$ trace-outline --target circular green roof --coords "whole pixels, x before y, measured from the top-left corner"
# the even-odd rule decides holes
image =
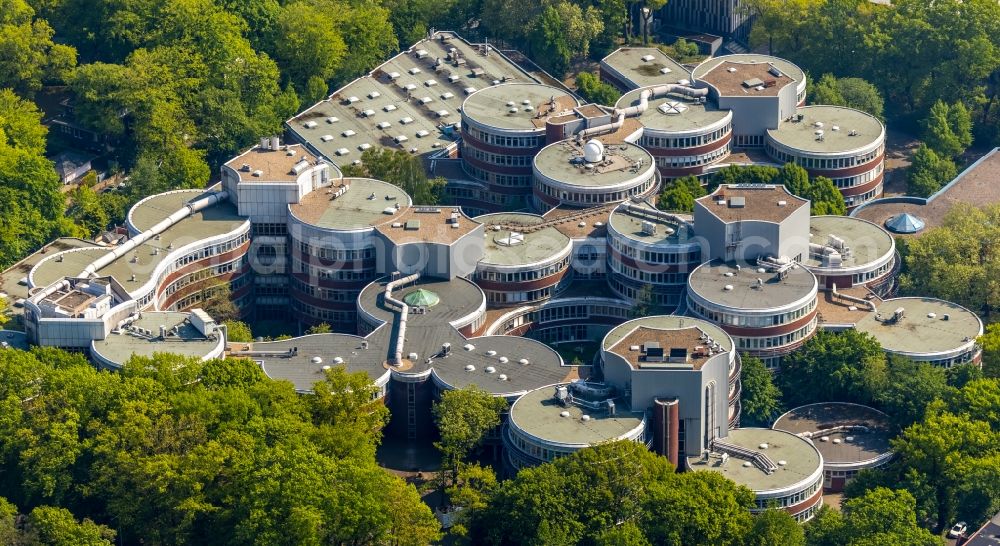
[[[410,306],[432,307],[440,303],[440,297],[434,292],[423,289],[418,289],[406,295],[403,299],[406,304]]]

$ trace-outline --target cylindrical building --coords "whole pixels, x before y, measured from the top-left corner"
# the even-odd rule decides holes
[[[731,430],[728,436],[713,442],[709,452],[686,459],[688,470],[716,472],[735,482],[752,490],[756,498],[756,506],[750,510],[753,514],[760,513],[772,507],[785,510],[800,523],[808,521],[823,504],[823,482],[824,462],[822,454],[810,441],[785,431],[756,428]]]
[[[885,352],[921,362],[927,362],[935,366],[949,368],[955,365],[973,363],[978,365],[981,361],[982,349],[976,341],[983,333],[983,323],[975,313],[959,305],[939,299],[916,297],[905,297],[872,302],[875,311],[866,313],[857,320],[855,328],[876,338]]]
[[[780,416],[773,425],[773,429],[786,431],[811,441],[822,455],[824,463],[824,489],[831,492],[843,491],[845,484],[862,470],[883,467],[891,461],[893,454],[890,448],[890,440],[895,434],[887,415],[875,409],[856,404],[835,402],[823,402],[798,407]]]
[[[783,119],[777,127],[767,131],[765,150],[771,158],[780,163],[795,163],[806,169],[811,177],[822,176],[832,179],[835,185],[842,193],[849,208],[853,208],[882,195],[885,143],[885,127],[877,118],[858,110],[837,106],[817,105],[799,108],[793,116]]]
[[[607,144],[595,139],[585,142],[569,139],[545,146],[535,157],[533,163],[534,183],[532,204],[535,210],[542,212],[561,206],[584,208],[619,202],[637,196],[647,195],[655,191],[658,186],[658,176],[652,156],[643,148],[626,142]]]
[[[571,111],[579,105],[578,101],[562,89],[544,85],[529,83],[511,83],[493,86],[473,92],[463,103],[461,112],[462,160],[466,174],[484,185],[491,202],[483,204],[481,208],[513,210],[525,207],[525,199],[532,191],[532,159],[547,142],[546,133],[547,118]]]
[[[570,260],[573,248],[571,239],[552,226],[540,226],[545,222],[540,216],[516,213],[500,213],[477,217],[476,221],[485,225],[485,255],[477,265],[473,280],[483,289],[489,305],[508,305],[534,303],[554,296],[572,281],[572,270]]]
[[[677,89],[673,86],[637,89],[622,96],[616,106],[618,110],[645,105],[638,117],[643,126],[643,134],[638,143],[653,156],[661,177],[666,180],[687,175],[703,176],[710,165],[724,160],[730,154],[732,133],[732,111],[720,109],[702,98],[689,96],[675,90],[662,93],[653,93],[660,89]],[[646,91],[650,98],[643,100]]]
[[[701,245],[695,237],[690,223],[674,215],[660,211],[647,203],[621,203],[612,213],[607,226],[608,257],[607,266],[609,287],[619,296],[629,301],[645,296],[643,289],[648,286],[649,303],[668,309],[674,309],[681,303],[689,272],[702,263]]]
[[[896,276],[900,267],[893,237],[885,230],[874,224],[857,218],[844,216],[812,216],[809,222],[809,255],[800,264],[817,276],[821,290],[844,290],[862,285],[882,297],[894,292]]]
[[[291,247],[290,295],[294,317],[306,324],[328,323],[338,331],[354,331],[357,322],[356,301],[361,290],[377,277],[377,242],[375,226],[392,220],[406,210],[411,202],[409,196],[395,185],[373,179],[345,178],[327,189],[314,191],[302,197],[299,202],[288,206],[288,229]]]
[[[817,326],[817,279],[810,271],[791,262],[781,264],[768,262],[762,267],[741,266],[714,261],[702,265],[693,271],[688,279],[687,308],[689,313],[717,324],[733,337],[739,351],[761,358],[769,369],[778,368],[781,357],[800,346],[814,334]]]

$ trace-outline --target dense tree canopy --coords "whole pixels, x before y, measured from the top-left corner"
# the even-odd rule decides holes
[[[749,0],[750,7],[757,17],[751,39],[752,45],[768,46],[774,54],[787,58],[814,75],[830,73],[837,78],[861,78],[873,84],[884,98],[889,124],[915,129],[937,100],[958,101],[972,107],[979,134],[997,143],[997,128],[1000,63],[1000,5],[990,0],[894,0],[891,5],[858,0]]]
[[[69,533],[98,537],[114,536],[94,525],[74,521],[85,517],[118,530],[126,543],[168,544],[189,543],[210,535],[216,544],[297,544],[368,543],[427,544],[438,537],[438,525],[413,488],[375,465],[373,453],[385,415],[372,406],[371,383],[365,374],[350,374],[337,367],[315,386],[316,395],[297,395],[291,384],[268,380],[257,365],[247,360],[202,361],[169,355],[132,359],[120,374],[98,371],[81,356],[45,348],[29,353],[13,349],[0,353],[0,457],[6,472],[0,474],[0,488],[25,511],[30,511],[28,528],[54,536]],[[42,541],[47,544],[102,544],[82,538],[78,541]],[[38,509],[43,505],[59,506],[73,512]]]
[[[656,206],[662,210],[685,212],[690,212],[694,210],[694,200],[707,194],[699,179],[693,176],[685,176],[665,183],[664,188],[658,197]]]
[[[819,401],[842,401],[866,404],[871,402],[882,387],[886,378],[886,358],[878,341],[868,334],[851,329],[840,333],[820,331],[800,348],[782,360],[782,372],[777,376],[779,386],[790,406]]]
[[[782,410],[782,393],[775,385],[771,372],[767,370],[762,361],[758,358],[747,355],[742,355],[742,368],[740,376],[742,389],[741,396],[741,422],[743,426],[750,426],[769,427]]]
[[[807,170],[793,163],[786,163],[782,168],[754,165],[748,166],[730,165],[713,173],[709,180],[709,187],[713,189],[724,184],[782,184],[794,195],[810,200],[812,215],[842,215],[846,213],[846,206],[843,196],[830,179],[820,176],[810,179]]]
[[[884,100],[876,87],[863,79],[851,77],[837,78],[830,74],[824,74],[817,82],[810,81],[810,87],[808,94],[811,104],[845,106],[866,112],[879,119],[884,121]]]
[[[576,84],[578,92],[588,100],[598,104],[609,106],[614,106],[621,96],[616,88],[606,83],[601,82],[599,77],[589,72],[580,72],[576,78]]]
[[[908,241],[905,272],[901,277],[901,289],[905,294],[936,297],[960,304],[988,319],[1000,306],[1000,253],[997,246],[1000,242],[1000,205],[992,205],[981,208],[957,203],[946,216],[941,226],[929,230],[918,238]]]

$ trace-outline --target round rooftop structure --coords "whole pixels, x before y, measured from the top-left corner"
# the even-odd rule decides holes
[[[632,196],[646,194],[656,186],[656,166],[652,155],[641,147],[628,143],[605,144],[601,160],[597,162],[586,162],[584,145],[571,139],[547,145],[533,159],[533,169],[535,184],[533,190],[537,208],[544,210],[560,205],[587,207],[624,200]]]
[[[692,226],[687,220],[676,215],[664,212],[659,210],[647,202],[637,203],[626,202],[617,206],[610,216],[608,224],[610,233],[643,247],[671,247],[684,244],[696,245]]]
[[[879,278],[890,270],[895,258],[895,242],[892,236],[876,224],[853,217],[841,216],[812,216],[810,220],[810,247],[808,259],[803,260],[802,265],[821,278],[821,283],[826,288],[839,281],[838,288],[844,289],[856,284],[861,284]],[[852,282],[843,281],[850,274]]]
[[[352,231],[372,228],[376,225],[390,222],[405,210],[411,203],[410,197],[398,186],[378,180],[367,178],[342,178],[339,184],[317,189],[304,196],[298,203],[288,205],[291,217],[306,226],[326,231]]]
[[[861,154],[870,149],[879,147],[885,140],[885,127],[877,118],[859,110],[847,107],[826,105],[814,105],[799,108],[796,115],[789,121],[782,121],[776,129],[768,129],[769,147],[796,157],[810,154],[814,157]],[[831,171],[851,165],[829,165],[824,168]],[[823,170],[823,165],[811,165],[806,168]],[[768,150],[770,155],[775,155],[772,150]]]
[[[205,360],[222,356],[224,352],[224,337],[218,334],[207,336],[197,329],[189,319],[190,313],[180,312],[145,312],[121,331],[107,335],[104,340],[95,340],[91,342],[91,355],[103,367],[110,369],[120,369],[132,356],[150,357],[157,353],[171,353]],[[161,338],[160,333],[161,327],[167,334]]]
[[[524,213],[496,213],[476,217],[475,220],[485,225],[485,255],[480,265],[493,269],[508,268],[520,268],[557,261],[568,255],[572,249],[572,240],[554,227],[548,226],[539,228],[533,227],[546,222],[541,216]]]
[[[890,442],[896,431],[885,414],[872,408],[856,404],[836,402],[824,402],[802,406],[789,411],[778,418],[771,428],[785,431],[810,440],[823,456],[824,466],[824,487],[831,491],[841,491],[846,483],[862,469],[878,467],[888,463],[892,457]]]
[[[719,109],[711,103],[699,101],[679,93],[671,93],[666,95],[651,98],[647,100],[648,107],[638,118],[644,127],[644,138],[651,135],[664,136],[693,136],[705,134],[727,127],[732,122],[732,111],[727,109]],[[617,110],[640,105],[643,91],[652,90],[655,86],[630,91],[621,97],[615,105]],[[661,149],[669,146],[656,146]]]
[[[478,90],[467,97],[462,106],[462,118],[484,130],[529,131],[544,130],[546,117],[577,107],[580,103],[564,90],[547,85],[532,83],[507,83]]]
[[[506,442],[508,459],[515,468],[540,464],[596,444],[617,440],[642,441],[646,427],[645,411],[631,412],[625,399],[615,397],[614,390],[602,384],[576,382],[571,384],[551,385],[528,392],[516,401],[510,409]],[[613,411],[609,410],[608,400],[612,402]],[[560,397],[560,387],[567,396]]]
[[[884,226],[894,233],[905,234],[914,234],[924,229],[925,223],[921,218],[909,213],[901,213],[887,219]]]
[[[757,311],[773,311],[799,307],[815,300],[817,291],[817,278],[805,268],[793,264],[783,277],[771,271],[747,266],[737,266],[715,261],[702,264],[691,273],[688,280],[689,296],[698,301],[715,307],[749,315]]]
[[[778,81],[775,90],[794,81],[797,89],[797,95],[801,95],[800,103],[805,98],[806,76],[803,70],[790,61],[774,56],[755,54],[732,54],[707,59],[692,70],[692,79],[703,81],[715,87],[720,95],[743,95],[743,81],[750,79],[786,79],[785,83]],[[773,67],[777,73],[770,71]]]
[[[637,343],[628,343],[632,337],[644,330],[649,332],[648,338],[657,332],[663,335],[663,339],[676,340],[676,345],[684,347],[689,346],[718,344],[720,352],[731,352],[734,347],[733,340],[725,331],[711,322],[695,318],[675,315],[656,315],[630,320],[611,329],[601,342],[601,350],[612,352],[629,360],[635,360],[637,353],[629,348]],[[713,343],[707,343],[710,338]]]
[[[915,297],[904,297],[877,302],[876,313],[869,313],[855,323],[856,329],[874,336],[886,352],[895,354],[945,367],[978,360],[980,352],[975,340],[983,333],[983,323],[975,313],[959,305],[939,299]]]
[[[820,452],[810,441],[785,431],[759,428],[730,429],[728,437],[716,439],[708,456],[687,457],[688,470],[716,472],[735,482],[752,490],[756,496],[756,506],[752,512],[761,512],[774,505],[787,511],[800,522],[807,521],[822,504],[823,458]]]

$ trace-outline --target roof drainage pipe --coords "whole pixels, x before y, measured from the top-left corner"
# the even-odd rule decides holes
[[[402,286],[417,281],[420,277],[420,273],[416,273],[391,281],[386,284],[384,296],[386,302],[400,309],[397,327],[397,335],[394,348],[393,361],[389,363],[396,366],[402,365],[402,358],[409,307],[405,302],[392,296],[392,291],[397,287]]]
[[[648,109],[648,101],[652,98],[657,98],[672,93],[678,93],[693,98],[708,97],[708,88],[699,89],[677,84],[668,84],[643,90],[640,94],[639,104],[622,109],[614,109],[614,115],[617,119],[611,123],[586,129],[577,134],[576,140],[581,141],[588,137],[618,130],[623,124],[625,118],[640,115]]]
[[[87,266],[78,277],[89,277],[98,271],[157,235],[165,231],[172,226],[195,213],[226,199],[229,193],[225,191],[211,193],[185,204],[183,207],[145,231],[133,237],[123,244],[115,248],[110,252],[102,256]]]

